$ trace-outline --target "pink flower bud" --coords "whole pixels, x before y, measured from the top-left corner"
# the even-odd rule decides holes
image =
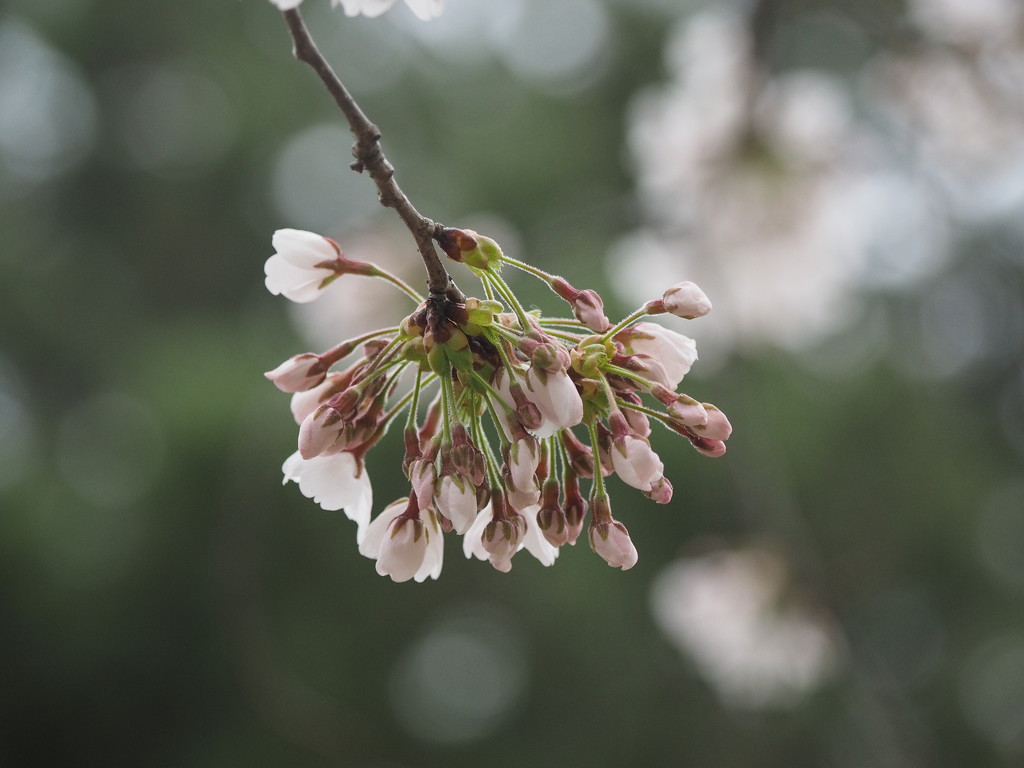
[[[301,425],[303,421],[321,405],[346,388],[348,382],[351,377],[339,372],[334,372],[327,375],[324,381],[319,385],[307,391],[294,393],[291,400],[291,410],[296,423]]]
[[[280,390],[289,393],[295,393],[309,390],[323,382],[326,375],[327,366],[324,365],[319,356],[311,353],[305,353],[294,357],[284,362],[276,368],[263,374]]]
[[[324,404],[319,407],[304,420],[300,427],[298,439],[298,449],[301,457],[308,460],[325,453],[339,437],[344,424],[338,411],[328,404]]]
[[[517,440],[509,446],[506,458],[509,475],[510,484],[515,488],[524,490],[536,486],[536,474],[540,459],[540,452],[537,440],[531,436]]]
[[[699,427],[708,423],[709,416],[703,405],[686,395],[682,395],[667,407],[668,416],[683,426]]]
[[[720,440],[712,440],[694,435],[690,435],[690,442],[697,451],[704,455],[712,458],[716,458],[725,454],[727,449],[725,443]]]
[[[565,514],[567,529],[566,534],[568,543],[574,546],[582,530],[583,524],[588,511],[588,506],[587,502],[580,493],[577,479],[574,474],[566,479],[564,493],[564,503],[563,507]]]
[[[549,480],[544,484],[543,495],[543,503],[537,514],[537,524],[547,542],[555,547],[560,547],[569,542],[569,529],[565,513],[558,502],[558,495],[559,487],[557,481]]]
[[[376,569],[379,575],[389,575],[394,582],[408,581],[416,574],[423,562],[428,542],[429,534],[422,521],[401,515],[394,519],[389,527],[377,557]]]
[[[457,474],[442,477],[434,497],[434,503],[439,513],[452,522],[452,526],[459,535],[465,534],[475,519],[478,510],[477,489],[464,478]]]
[[[432,504],[435,492],[436,480],[436,473],[435,462],[431,457],[412,461],[409,468],[409,479],[420,509],[425,509]]]
[[[584,409],[583,402],[575,383],[566,372],[550,373],[532,367],[527,371],[525,393],[527,398],[536,405],[544,419],[560,427],[566,428],[575,426],[582,421]]]
[[[707,315],[712,309],[711,303],[703,291],[695,283],[684,281],[666,290],[663,296],[663,300],[665,311],[679,317],[690,319]]]
[[[596,333],[602,333],[611,328],[611,324],[603,309],[603,301],[599,294],[595,291],[588,289],[579,292],[571,302],[576,318],[590,329]]]
[[[664,464],[646,440],[630,436],[614,439],[610,452],[613,466],[616,473],[627,484],[642,491],[650,491],[653,482],[663,477]]]
[[[519,547],[525,527],[522,516],[515,512],[511,512],[491,520],[484,528],[481,538],[483,547],[489,555],[489,559],[494,568],[502,572],[508,572],[511,568],[511,559]]]
[[[651,489],[643,492],[645,496],[659,504],[666,504],[671,501],[673,494],[673,487],[668,479],[663,476],[652,483]]]
[[[707,415],[707,422],[702,425],[694,425],[692,428],[695,433],[708,440],[717,441],[722,441],[726,440],[731,436],[732,428],[731,424],[725,414],[713,405],[705,403],[703,407]]]
[[[605,560],[610,566],[627,570],[634,566],[638,560],[638,554],[624,525],[617,521],[613,520],[600,523],[590,526],[589,537],[591,548]]]

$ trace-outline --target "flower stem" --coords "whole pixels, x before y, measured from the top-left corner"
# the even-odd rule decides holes
[[[601,336],[601,342],[606,341],[635,321],[648,314],[647,307],[645,306],[636,310],[611,328]]]
[[[430,294],[439,297],[447,295],[456,300],[464,299],[440,259],[434,247],[433,238],[443,230],[444,226],[421,215],[411,203],[394,178],[394,168],[380,149],[380,130],[370,121],[316,46],[297,8],[283,12],[293,43],[293,54],[296,59],[309,65],[320,79],[345,117],[355,140],[352,150],[355,160],[350,167],[358,173],[367,172],[377,186],[380,204],[395,210],[408,228],[416,243],[427,274],[427,284]]]

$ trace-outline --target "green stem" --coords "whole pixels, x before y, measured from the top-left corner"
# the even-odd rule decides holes
[[[646,307],[641,307],[629,315],[602,335],[601,340],[602,342],[606,341],[635,321],[647,315]]]
[[[594,462],[594,483],[593,494],[597,497],[607,497],[607,493],[605,489],[601,464],[596,420],[592,420],[588,426]]]
[[[396,275],[374,264],[375,275],[391,283],[419,304],[425,300],[417,291]]]
[[[514,293],[510,290],[505,282],[498,276],[492,273],[483,273],[484,278],[491,282],[496,290],[509,305],[518,317],[524,333],[528,332],[532,325],[525,310],[520,303]]]

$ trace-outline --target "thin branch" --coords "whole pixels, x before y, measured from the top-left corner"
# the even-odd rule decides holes
[[[431,299],[442,302],[445,298],[459,300],[463,298],[441,261],[433,245],[433,239],[444,230],[444,226],[420,215],[394,179],[394,169],[381,150],[379,129],[370,121],[317,48],[298,10],[294,9],[283,12],[293,41],[293,53],[296,59],[309,65],[321,80],[345,117],[355,139],[352,150],[355,161],[349,166],[359,174],[365,170],[376,184],[381,204],[396,211],[414,238],[427,273],[427,284]]]

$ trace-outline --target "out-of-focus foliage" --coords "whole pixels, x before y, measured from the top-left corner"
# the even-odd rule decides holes
[[[687,391],[711,391],[737,428],[726,457],[711,462],[655,435],[677,496],[670,506],[617,507],[641,554],[638,566],[623,574],[577,546],[549,570],[524,557],[504,576],[451,550],[438,583],[393,585],[355,552],[352,524],[280,486],[279,468],[295,440],[286,400],[260,375],[299,349],[343,338],[334,318],[295,313],[264,291],[261,270],[274,228],[303,227],[385,252],[416,275],[415,250],[375,201],[371,183],[348,170],[349,137],[313,74],[292,60],[281,15],[266,1],[154,3],[107,0],[9,0],[0,14],[0,765],[393,765],[910,766],[1019,765],[1024,758],[1024,267],[1020,208],[1021,26],[980,49],[957,5],[1006,12],[1006,3],[794,0],[763,3],[757,42],[768,79],[811,69],[836,81],[860,130],[871,133],[873,169],[897,170],[938,199],[939,218],[910,232],[906,248],[942,237],[942,258],[898,282],[850,276],[854,310],[805,344],[733,343],[715,318],[736,316],[727,269],[715,313],[685,326],[711,365],[696,367]],[[658,94],[681,75],[664,50],[709,3],[659,0],[452,0],[443,19],[423,26],[402,6],[380,19],[347,19],[320,0],[302,6],[323,50],[378,126],[404,188],[425,216],[494,233],[508,251],[612,297],[629,241],[654,225],[634,141],[640,93]],[[397,438],[374,452],[371,468],[378,508],[404,492]],[[684,277],[669,250],[664,286]],[[963,83],[990,83],[993,104]],[[719,265],[711,250],[698,255],[701,269]],[[926,99],[952,95],[951,108]]]

